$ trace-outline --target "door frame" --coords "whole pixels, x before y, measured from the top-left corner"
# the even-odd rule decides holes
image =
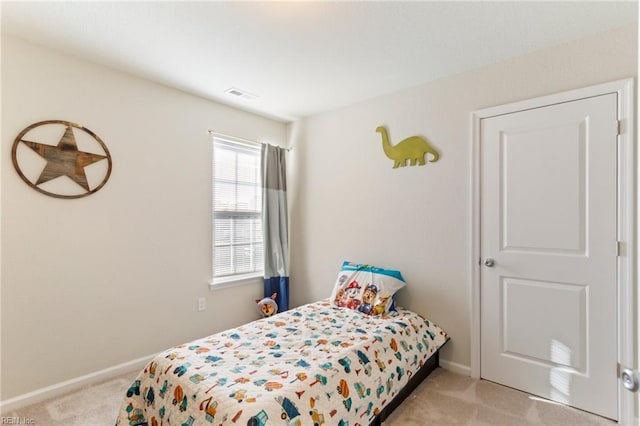
[[[479,379],[481,375],[481,333],[480,274],[481,242],[480,238],[481,178],[481,138],[480,125],[482,119],[612,93],[617,93],[620,128],[618,137],[617,180],[617,196],[618,200],[617,229],[619,245],[619,252],[617,269],[618,305],[618,327],[617,332],[618,348],[618,372],[621,367],[638,368],[636,361],[637,336],[636,321],[636,298],[634,287],[637,267],[636,260],[635,212],[636,184],[635,179],[636,153],[634,133],[634,78],[630,78],[568,91],[479,110],[471,113],[471,213],[470,224],[471,234],[470,257],[471,287],[471,356],[470,363],[471,377]],[[618,423],[623,424],[630,424],[638,419],[638,404],[635,395],[622,387],[622,381],[618,377]]]

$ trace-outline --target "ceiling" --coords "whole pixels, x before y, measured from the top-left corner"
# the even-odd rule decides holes
[[[324,112],[548,47],[637,22],[637,2],[550,1],[534,2],[445,1],[269,2],[4,2],[1,6],[3,32],[197,95],[284,121]],[[256,96],[250,99],[225,93],[231,87]]]

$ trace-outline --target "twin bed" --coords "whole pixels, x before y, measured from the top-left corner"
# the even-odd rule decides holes
[[[416,313],[400,308],[376,315],[368,315],[359,310],[338,306],[334,298],[306,305],[164,351],[147,364],[128,389],[116,422],[117,426],[141,426],[246,425],[250,426],[283,425],[291,426],[322,425],[354,426],[359,425],[379,425],[402,400],[438,365],[438,351],[450,339],[443,330]]]

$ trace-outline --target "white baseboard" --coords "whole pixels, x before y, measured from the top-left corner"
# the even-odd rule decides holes
[[[89,374],[72,379],[49,386],[21,395],[6,400],[0,401],[0,414],[5,415],[11,411],[15,410],[72,392],[86,386],[98,383],[126,373],[142,369],[156,354],[140,358]]]
[[[156,354],[153,354],[92,373],[46,387],[21,395],[6,400],[0,401],[0,414],[5,415],[11,411],[15,410],[72,392],[86,386],[98,383],[120,375],[142,369]],[[439,363],[442,368],[465,376],[470,376],[470,367],[451,361],[440,359]]]
[[[471,370],[469,366],[460,364],[452,361],[446,360],[441,358],[439,361],[440,367],[455,373],[466,376],[471,376]]]

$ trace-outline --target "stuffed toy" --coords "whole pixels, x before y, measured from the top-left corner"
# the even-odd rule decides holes
[[[264,318],[269,317],[277,313],[278,307],[277,302],[276,304],[277,293],[273,293],[270,297],[266,297],[262,299],[256,299],[257,306],[261,314]]]

